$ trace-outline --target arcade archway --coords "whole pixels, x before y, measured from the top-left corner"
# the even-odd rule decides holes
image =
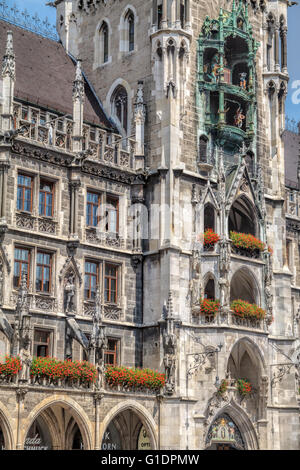
[[[1,423],[0,424],[0,450],[5,450],[5,443],[4,434],[2,430]]]
[[[31,423],[24,440],[24,450],[87,450],[90,448],[87,431],[81,419],[79,419],[78,414],[72,407],[61,403],[54,403],[39,411]]]
[[[115,416],[108,425],[104,433],[101,445],[101,450],[151,450],[155,449],[155,444],[150,429],[144,421],[139,415],[139,414],[131,409],[126,409]]]

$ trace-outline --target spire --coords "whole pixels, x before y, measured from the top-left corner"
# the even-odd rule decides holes
[[[4,53],[2,64],[2,76],[3,78],[8,77],[13,80],[15,80],[15,57],[13,47],[13,35],[12,31],[8,31],[7,34],[7,38],[5,54]]]
[[[75,79],[73,85],[73,100],[79,100],[84,101],[84,82],[81,65],[81,61],[79,58],[77,61]]]
[[[83,127],[84,97],[84,80],[82,72],[81,64],[81,60],[77,60],[76,68],[75,79],[73,83],[73,119],[74,123],[73,130],[73,143],[72,148],[73,152],[81,152],[82,150]]]

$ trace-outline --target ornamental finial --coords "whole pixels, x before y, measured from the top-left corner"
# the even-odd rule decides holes
[[[12,31],[8,31],[7,34],[7,38],[5,54],[4,53],[2,64],[2,76],[3,78],[7,76],[10,77],[13,81],[15,78],[15,57],[13,47],[13,35]]]

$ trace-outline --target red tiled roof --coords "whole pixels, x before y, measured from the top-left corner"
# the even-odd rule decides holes
[[[73,110],[72,95],[73,82],[75,77],[75,64],[66,52],[61,44],[55,41],[45,38],[34,33],[0,20],[0,55],[3,56],[5,50],[7,30],[11,30],[13,34],[14,50],[16,58],[16,74],[15,97],[35,105],[43,107],[66,114],[72,115]],[[87,122],[113,129],[111,124],[98,102],[93,92],[87,83],[85,84],[84,120]]]

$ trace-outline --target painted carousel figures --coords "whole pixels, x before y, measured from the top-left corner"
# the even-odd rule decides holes
[[[239,74],[240,76],[240,87],[244,89],[245,91],[247,88],[247,82],[246,77],[247,79],[247,73],[243,72],[245,73],[241,73]]]
[[[210,82],[217,83],[218,78],[220,73],[220,69],[221,67],[219,61],[220,63],[220,58],[218,53],[214,54],[214,55],[209,63],[205,64],[204,69],[206,73],[206,75]]]
[[[243,124],[244,121],[246,117],[243,113],[242,108],[239,106],[234,117],[234,126],[239,127],[237,128],[242,128]]]

